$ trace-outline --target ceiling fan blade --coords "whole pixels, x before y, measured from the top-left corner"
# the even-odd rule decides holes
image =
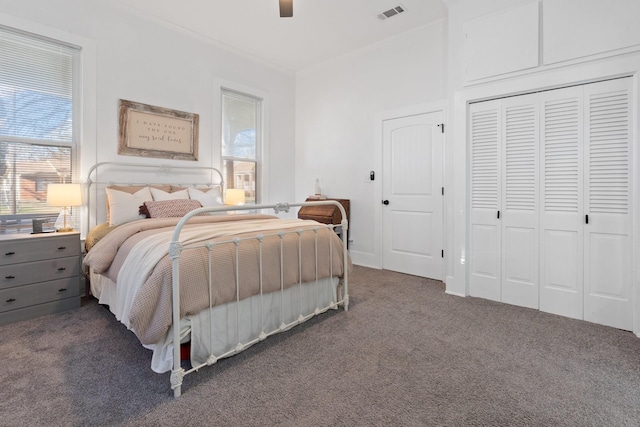
[[[279,0],[280,17],[292,17],[293,15],[293,0]]]

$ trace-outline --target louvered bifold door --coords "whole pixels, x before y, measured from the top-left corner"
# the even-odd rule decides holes
[[[469,132],[470,148],[470,198],[469,291],[470,295],[498,301],[501,301],[501,249],[501,231],[499,215],[501,200],[500,131],[501,127],[500,100],[474,104],[470,105],[470,127]]]
[[[538,94],[532,94],[503,99],[502,104],[502,207],[501,211],[502,263],[502,302],[538,309],[539,238],[538,225],[538,137],[539,133],[538,114]]]
[[[585,247],[584,320],[632,331],[632,258],[630,201],[631,157],[631,78],[624,78],[585,86],[585,119],[587,123],[585,130]]]
[[[540,186],[541,192],[540,205],[540,310],[582,320],[583,312],[583,115],[583,87],[573,87],[540,93],[541,128],[540,133],[541,151]]]

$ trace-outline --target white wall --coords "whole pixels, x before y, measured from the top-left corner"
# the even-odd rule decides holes
[[[468,103],[475,101],[631,75],[634,80],[634,104],[635,108],[633,146],[633,229],[640,230],[640,192],[637,184],[640,180],[640,151],[638,141],[640,130],[640,109],[637,104],[640,99],[640,34],[627,24],[629,14],[636,16],[640,7],[639,2],[626,0],[581,0],[579,15],[570,7],[576,0],[447,0],[449,16],[448,23],[449,127],[453,132],[448,135],[449,143],[446,147],[447,169],[445,184],[453,189],[446,201],[446,215],[452,219],[445,233],[449,240],[446,246],[452,248],[453,256],[447,260],[447,292],[460,295],[468,295],[468,273],[465,264],[468,238],[467,227],[468,222],[467,207],[468,198],[467,177],[467,123]],[[539,62],[536,67],[526,70],[516,70],[479,81],[466,81],[465,24],[484,17],[516,9],[533,1],[540,4],[541,29]],[[633,274],[634,298],[634,332],[640,332],[640,269],[636,267]],[[579,48],[582,40],[594,37],[594,31],[601,39],[601,50],[588,52]],[[634,235],[634,259],[638,259],[640,252],[640,234],[636,231]],[[555,46],[553,57],[545,57],[544,52],[547,44],[562,45],[562,50]],[[548,2],[556,13],[551,19],[544,11]],[[603,7],[609,11],[601,27],[599,23]],[[563,31],[557,31],[557,25],[563,25]],[[569,33],[572,39],[565,39]]]
[[[296,88],[296,173],[296,199],[301,200],[314,192],[315,179],[319,178],[323,192],[330,197],[351,199],[350,249],[355,263],[379,267],[379,256],[375,247],[375,235],[380,232],[379,185],[381,176],[379,150],[376,144],[377,119],[387,112],[426,103],[445,99],[444,50],[444,22],[438,22],[371,47],[298,73]],[[372,183],[367,181],[371,170],[377,171],[377,179]]]
[[[83,46],[91,58],[85,64],[84,75],[88,82],[82,97],[84,106],[83,123],[83,137],[81,142],[82,178],[92,164],[105,161],[144,162],[163,164],[177,163],[183,165],[220,166],[220,127],[219,88],[214,85],[220,81],[231,82],[241,87],[257,90],[266,97],[268,106],[265,128],[269,163],[266,172],[266,193],[271,200],[291,200],[294,195],[294,105],[295,79],[292,73],[276,69],[218,46],[214,43],[176,29],[154,19],[133,13],[129,9],[116,6],[108,0],[60,0],[52,1],[34,0],[8,1],[0,0],[0,25],[15,26]],[[118,131],[118,98],[199,114],[200,118],[199,162],[159,160],[117,155]]]
[[[166,164],[171,161],[117,155],[118,129],[118,98],[200,114],[200,144],[198,165],[219,166],[219,109],[217,85],[232,82],[237,87],[254,89],[267,97],[268,105],[265,127],[267,134],[266,201],[301,200],[312,192],[315,178],[319,177],[328,195],[352,199],[354,259],[361,253],[364,264],[375,262],[374,235],[378,230],[376,212],[378,202],[373,193],[376,184],[365,184],[365,178],[372,169],[380,173],[374,151],[376,116],[388,111],[445,98],[444,57],[444,22],[439,22],[294,75],[224,49],[213,43],[106,0],[85,1],[77,0],[0,0],[0,24],[16,27],[80,45],[85,51],[83,102],[83,134],[81,144],[81,180],[93,163],[108,161],[148,162]]]

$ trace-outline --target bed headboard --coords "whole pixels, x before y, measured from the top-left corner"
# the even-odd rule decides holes
[[[219,187],[221,195],[224,188],[224,179],[220,170],[213,167],[190,165],[158,165],[139,163],[111,162],[101,162],[92,166],[87,173],[85,199],[88,214],[83,219],[83,229],[85,236],[92,226],[106,222],[106,188],[110,186],[137,186],[141,185],[162,186],[170,185],[174,186],[204,188]]]

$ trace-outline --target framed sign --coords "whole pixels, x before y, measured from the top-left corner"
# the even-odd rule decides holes
[[[198,135],[199,115],[120,99],[119,104],[119,135],[118,154],[145,157],[185,160],[198,160]]]

